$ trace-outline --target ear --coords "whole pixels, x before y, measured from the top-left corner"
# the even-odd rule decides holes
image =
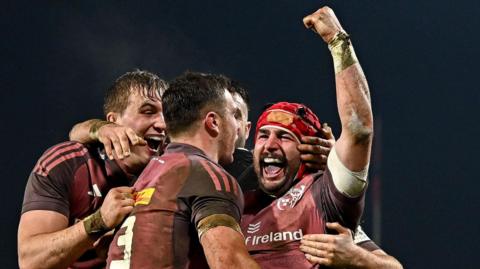
[[[106,117],[107,121],[116,123],[118,118],[118,114],[115,112],[111,112],[107,113]]]
[[[215,137],[219,135],[220,131],[219,125],[220,123],[218,114],[212,111],[211,111],[207,113],[204,119],[204,125],[207,132],[213,137]]]
[[[247,121],[246,126],[245,125],[246,130],[245,135],[246,133],[245,138],[246,141],[249,137],[250,132],[252,123],[250,122],[252,121]]]

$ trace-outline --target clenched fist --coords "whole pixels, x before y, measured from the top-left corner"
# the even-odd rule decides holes
[[[338,32],[345,32],[332,9],[326,6],[319,9],[315,12],[303,18],[303,22],[306,28],[310,28],[320,35],[325,42],[329,43]]]

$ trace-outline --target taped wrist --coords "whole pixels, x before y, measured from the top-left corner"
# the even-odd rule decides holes
[[[232,217],[228,215],[224,214],[215,214],[208,216],[199,221],[197,225],[197,230],[199,238],[200,240],[204,233],[211,229],[219,226],[223,226],[231,228],[236,231],[243,235],[241,231],[241,229],[237,221]]]
[[[98,132],[101,127],[105,125],[112,124],[112,122],[100,120],[93,120],[92,124],[89,131],[89,136],[91,140],[98,140]]]
[[[350,40],[350,36],[347,33],[339,31],[333,38],[329,43],[328,46],[331,52],[333,58],[335,74],[337,74],[353,64],[358,63],[358,60]]]
[[[100,236],[110,230],[105,224],[102,218],[102,217],[101,213],[99,208],[98,210],[89,216],[84,219],[83,222],[86,233],[91,236]]]

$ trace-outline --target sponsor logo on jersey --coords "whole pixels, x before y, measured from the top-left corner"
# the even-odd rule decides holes
[[[261,222],[262,221],[260,221],[255,224],[249,224],[248,228],[247,229],[247,233],[251,233],[250,234],[258,232],[260,228]]]
[[[141,205],[148,205],[150,202],[154,192],[155,192],[155,188],[151,187],[153,188],[147,188],[140,191],[134,194],[134,198],[135,202],[134,206]]]
[[[261,235],[255,235],[247,236],[245,239],[245,243],[248,247],[248,245],[253,246],[261,244],[267,244],[272,242],[289,241],[294,241],[301,240],[303,236],[303,232],[302,229],[299,229],[295,231],[287,231],[271,232],[267,234]],[[248,234],[248,229],[247,232]]]
[[[301,185],[297,188],[293,187],[282,197],[277,200],[277,204],[276,205],[279,210],[284,210],[287,208],[293,208],[296,204],[302,197],[306,188],[305,185]]]
[[[251,234],[245,237],[245,243],[248,247],[248,245],[253,246],[261,244],[267,244],[273,242],[288,241],[292,241],[301,240],[303,236],[303,232],[302,229],[291,231],[285,231],[271,232],[266,234],[258,235],[252,235],[260,230],[261,226],[261,221],[258,222],[253,224],[249,224],[247,228],[247,234]]]

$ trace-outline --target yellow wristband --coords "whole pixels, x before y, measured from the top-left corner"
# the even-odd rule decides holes
[[[102,235],[108,231],[110,230],[105,224],[101,215],[100,209],[97,210],[97,211],[87,217],[83,220],[84,227],[87,234],[93,236],[98,236]]]
[[[358,63],[358,60],[355,53],[352,45],[351,44],[349,34],[339,31],[333,38],[329,43],[328,46],[331,52],[333,58],[335,74],[337,74],[353,64]]]
[[[106,121],[100,120],[93,120],[93,122],[90,128],[89,132],[89,136],[91,140],[97,141],[98,139],[98,132],[101,127],[105,125],[112,124],[113,122]]]

